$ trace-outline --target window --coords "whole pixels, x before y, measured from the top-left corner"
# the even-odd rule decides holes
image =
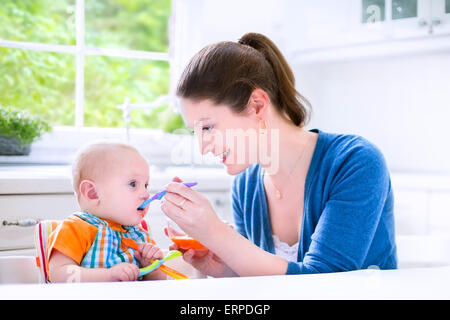
[[[418,0],[392,0],[387,4],[390,6],[386,6],[385,0],[362,0],[362,23],[372,23],[381,21],[385,21],[386,12],[388,8],[391,13],[391,20],[394,20],[410,18],[416,18],[418,15]]]
[[[385,19],[385,1],[383,0],[362,0],[362,23],[372,23],[382,21],[386,20]]]
[[[392,3],[392,20],[400,19],[411,18],[417,17],[418,13],[417,2],[417,0],[412,1],[410,0],[393,0]]]
[[[29,1],[1,0],[0,5],[0,54],[0,105],[26,109],[41,116],[53,125],[60,126],[119,128],[125,126],[121,111],[116,107],[128,99],[132,103],[150,102],[170,92],[169,23],[171,12],[171,0],[37,0]],[[135,128],[150,128],[172,130],[183,126],[180,116],[164,105],[152,110],[133,110],[130,125]]]

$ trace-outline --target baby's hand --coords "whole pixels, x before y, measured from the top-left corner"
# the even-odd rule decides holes
[[[146,266],[150,265],[150,260],[154,260],[158,259],[161,260],[164,256],[162,251],[156,246],[149,243],[142,243],[144,244],[139,244],[138,250],[136,250],[134,254],[140,263],[142,267],[146,267]]]
[[[139,268],[135,264],[125,263],[120,263],[108,269],[110,273],[110,280],[113,281],[136,281],[139,275]]]

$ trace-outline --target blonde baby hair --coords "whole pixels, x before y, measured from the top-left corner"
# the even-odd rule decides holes
[[[79,187],[81,182],[86,179],[93,179],[101,173],[107,165],[107,161],[112,159],[107,155],[120,150],[125,150],[134,151],[139,154],[140,154],[136,148],[129,144],[121,141],[105,140],[98,140],[89,143],[83,146],[77,151],[72,164],[72,185],[75,193],[79,200]]]

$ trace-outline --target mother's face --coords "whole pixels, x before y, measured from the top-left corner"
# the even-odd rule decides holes
[[[240,173],[250,165],[258,162],[258,121],[253,115],[245,111],[240,114],[236,114],[227,105],[216,105],[209,100],[195,101],[188,99],[181,99],[181,107],[185,123],[189,128],[193,129],[199,143],[200,150],[203,155],[209,152],[218,157],[225,165],[229,174],[234,175]]]

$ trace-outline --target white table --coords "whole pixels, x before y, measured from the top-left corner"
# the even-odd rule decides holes
[[[207,300],[246,299],[244,300],[281,299],[285,300],[294,299],[450,299],[450,266],[444,267],[389,270],[362,270],[349,272],[311,275],[276,276],[230,278],[132,282],[114,283],[70,283],[46,285],[42,284],[32,284],[0,285],[0,300],[5,299],[114,299]]]

